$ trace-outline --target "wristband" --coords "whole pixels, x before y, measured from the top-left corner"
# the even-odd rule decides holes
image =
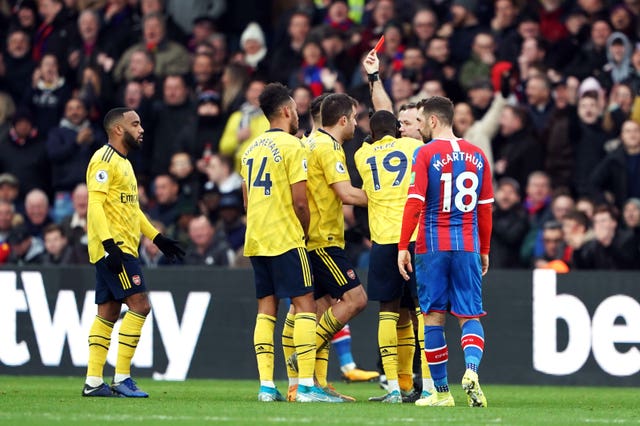
[[[379,81],[379,73],[377,70],[376,72],[369,74],[368,75],[368,81],[372,83],[372,82]]]

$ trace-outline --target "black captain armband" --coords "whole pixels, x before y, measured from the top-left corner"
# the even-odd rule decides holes
[[[376,82],[374,81],[379,81],[379,73],[377,70],[376,72],[369,74],[368,75],[368,81],[371,83]]]

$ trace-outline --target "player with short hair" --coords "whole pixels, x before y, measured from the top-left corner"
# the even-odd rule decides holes
[[[253,268],[258,306],[254,335],[254,345],[260,378],[259,401],[268,402],[286,400],[276,388],[273,380],[274,360],[274,333],[279,299],[290,297],[295,310],[293,340],[299,363],[299,383],[296,400],[300,402],[342,402],[340,398],[333,397],[314,385],[316,307],[313,296],[312,271],[305,245],[308,236],[310,219],[307,195],[307,151],[299,139],[294,136],[298,129],[298,116],[295,102],[286,87],[279,83],[273,83],[266,86],[259,98],[260,106],[270,124],[270,128],[249,144],[241,159],[244,197],[247,214],[247,226],[244,249],[245,256],[249,257]]]
[[[357,102],[346,94],[331,94],[324,99],[321,106],[321,116],[322,126],[313,138],[307,140],[309,151],[308,194],[311,216],[309,239],[307,245],[314,272],[315,295],[319,317],[316,335],[317,359],[322,362],[316,364],[316,376],[321,387],[326,387],[327,364],[321,360],[328,360],[328,346],[334,335],[340,331],[347,322],[366,307],[367,297],[353,266],[344,252],[344,217],[342,209],[343,203],[364,206],[367,202],[366,194],[362,190],[352,187],[346,165],[346,160],[342,144],[353,137],[356,125],[356,112]]]
[[[168,259],[183,258],[184,252],[175,241],[164,236],[155,229],[141,210],[138,201],[138,187],[133,169],[126,155],[141,148],[144,132],[140,118],[132,108],[114,108],[107,113],[104,119],[104,127],[108,136],[108,143],[94,153],[87,168],[86,179],[88,190],[88,248],[90,260],[96,267],[96,287],[95,300],[98,312],[89,332],[89,356],[86,380],[82,395],[90,397],[101,396],[148,397],[147,393],[139,389],[130,375],[131,361],[134,355],[146,317],[151,309],[144,278],[138,258],[138,250],[141,233],[154,242]],[[118,352],[113,383],[110,388],[103,380],[103,370],[110,344],[113,327],[120,314],[122,303],[127,305],[128,309],[123,318],[118,337]]]
[[[398,376],[400,388],[404,402],[414,402],[421,397],[427,397],[433,390],[433,382],[424,351],[424,321],[415,292],[404,293],[400,303],[400,307],[397,331],[399,339],[404,340],[405,344],[398,345]],[[387,111],[392,112],[393,104],[378,76],[379,68],[379,59],[376,52],[373,48],[362,63],[368,74],[372,102],[376,111]],[[399,125],[399,134],[404,138],[413,138],[420,141],[424,140],[420,131],[424,123],[418,119],[418,110],[416,102],[401,105],[397,114],[397,121]],[[422,388],[421,392],[412,391],[414,385],[412,373],[415,348],[411,348],[408,343],[412,329],[406,327],[407,317],[411,318],[413,325],[417,333],[413,332],[413,339],[417,339],[417,343],[420,350],[420,364],[422,380]],[[381,381],[381,387],[388,388],[388,386],[384,386]],[[402,207],[399,212],[401,217]]]
[[[413,270],[409,248],[411,237],[419,222],[415,253],[415,267],[420,305],[425,317],[425,349],[436,391],[431,396],[415,401],[418,406],[454,406],[455,402],[449,391],[447,372],[448,351],[444,332],[445,316],[448,311],[457,317],[462,331],[461,345],[464,353],[466,368],[461,384],[468,397],[468,404],[473,407],[487,407],[487,400],[479,385],[477,371],[484,350],[484,331],[479,318],[487,313],[482,309],[482,276],[488,271],[491,228],[492,224],[491,209],[493,193],[489,163],[481,149],[467,141],[456,137],[452,131],[453,104],[447,97],[433,96],[419,102],[419,118],[423,123],[421,134],[429,142],[414,154],[408,197],[404,210],[398,256],[399,271],[406,281]]]
[[[405,314],[403,323],[399,324],[401,301],[404,292],[408,292],[415,300],[418,293],[413,273],[409,282],[405,282],[397,272],[395,261],[397,256],[403,210],[410,177],[408,170],[414,152],[423,145],[421,140],[398,137],[399,123],[395,116],[389,111],[381,110],[373,114],[370,121],[373,143],[363,145],[355,154],[355,162],[359,172],[363,179],[363,188],[368,198],[369,223],[372,243],[369,267],[367,292],[370,300],[380,301],[378,340],[381,359],[388,382],[388,393],[380,397],[373,397],[368,400],[389,403],[403,403],[399,379],[398,353],[406,348],[410,349],[412,361],[415,341],[411,319]],[[413,391],[412,363],[408,362],[408,371],[402,371],[409,383],[408,392]]]

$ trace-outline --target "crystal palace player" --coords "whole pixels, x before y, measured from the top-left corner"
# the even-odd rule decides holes
[[[419,119],[424,122],[420,133],[428,143],[414,154],[411,181],[404,211],[398,258],[398,265],[401,275],[407,280],[412,269],[408,248],[411,235],[420,221],[415,251],[416,273],[421,310],[425,313],[425,349],[436,390],[433,395],[415,401],[418,406],[454,406],[455,402],[449,391],[447,372],[448,351],[444,332],[445,316],[448,311],[457,317],[462,330],[461,343],[467,368],[461,382],[470,406],[487,407],[487,401],[479,385],[477,371],[484,349],[484,330],[478,318],[485,315],[482,305],[482,277],[488,269],[491,226],[491,204],[493,200],[491,173],[484,152],[469,142],[455,137],[452,130],[453,104],[448,98],[434,96],[419,102]]]

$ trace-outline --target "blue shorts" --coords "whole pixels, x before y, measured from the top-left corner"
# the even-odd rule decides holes
[[[309,255],[313,268],[314,278],[314,298],[318,299],[328,294],[335,299],[339,298],[348,291],[360,285],[360,281],[353,266],[342,248],[336,247],[326,247],[317,249],[310,252]]]
[[[434,312],[448,312],[458,317],[473,318],[485,315],[482,305],[482,284],[481,261],[479,253],[460,251],[441,251],[415,255],[415,268],[420,306],[423,313]]]
[[[134,294],[147,291],[144,278],[142,274],[141,266],[139,259],[127,253],[123,253],[123,272],[117,275],[110,271],[107,266],[104,257],[95,263],[96,273],[96,283],[95,304],[102,304],[111,301],[121,301]]]
[[[310,266],[309,257],[305,248],[295,248],[276,256],[251,256],[250,259],[254,272],[254,278],[257,298],[261,299],[268,296],[274,295],[279,299],[290,297],[297,297],[313,291],[312,272]]]
[[[402,298],[406,292],[406,297],[413,298],[417,297],[417,287],[414,273],[410,273],[410,281],[405,281],[400,274],[397,265],[398,249],[396,244],[378,244],[374,242],[370,252],[370,258],[367,289],[369,299],[374,301],[387,302]],[[410,252],[413,253],[414,247],[412,243],[409,248]]]

